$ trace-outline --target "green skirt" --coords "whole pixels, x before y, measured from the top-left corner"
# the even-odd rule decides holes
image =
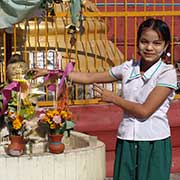
[[[116,156],[114,166],[114,180],[169,180],[170,176],[171,163],[172,159],[172,151],[171,140],[170,138],[166,138],[166,139],[154,141],[133,141],[123,140],[117,139],[116,148]]]

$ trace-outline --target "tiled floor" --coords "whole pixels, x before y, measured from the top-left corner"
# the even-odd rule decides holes
[[[171,174],[171,176],[170,180],[180,180],[180,173],[178,174]],[[105,178],[105,180],[113,180],[113,178]]]

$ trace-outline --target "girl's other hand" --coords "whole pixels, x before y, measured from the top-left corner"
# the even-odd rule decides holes
[[[112,103],[114,98],[116,98],[117,95],[113,92],[106,89],[100,86],[96,83],[92,84],[94,85],[93,90],[97,92],[99,94],[98,97],[98,98],[102,99],[100,101],[108,102]]]

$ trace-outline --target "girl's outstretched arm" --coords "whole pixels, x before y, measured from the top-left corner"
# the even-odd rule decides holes
[[[96,83],[94,82],[99,83],[103,83],[112,82],[116,80],[114,78],[110,76],[109,71],[104,71],[106,72],[96,72],[92,73],[94,72],[89,73],[83,72],[71,72],[68,76],[69,79],[73,81],[72,82],[85,84]]]

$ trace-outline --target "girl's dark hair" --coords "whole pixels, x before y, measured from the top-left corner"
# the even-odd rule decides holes
[[[155,31],[159,34],[159,37],[163,39],[165,42],[165,44],[168,44],[169,42],[169,45],[166,50],[162,56],[166,56],[167,53],[170,49],[171,36],[169,28],[167,24],[163,21],[159,19],[150,18],[146,20],[140,24],[137,34],[137,48],[139,45],[139,41],[142,34],[146,29],[151,29]]]

